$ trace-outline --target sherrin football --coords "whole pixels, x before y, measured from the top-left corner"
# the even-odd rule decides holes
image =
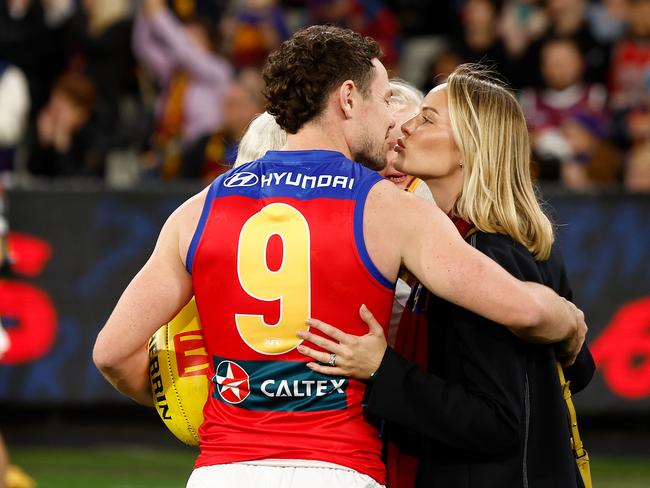
[[[169,430],[184,443],[190,445],[198,445],[199,439],[198,430],[203,420],[203,408],[207,398],[209,389],[208,371],[209,367],[208,357],[204,347],[202,332],[194,297],[173,320],[162,326],[148,341],[149,361],[149,372],[155,409]]]

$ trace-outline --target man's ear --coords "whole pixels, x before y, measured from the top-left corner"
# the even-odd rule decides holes
[[[338,91],[338,101],[339,107],[344,115],[346,119],[352,118],[352,114],[356,101],[353,96],[356,91],[356,87],[354,81],[350,80],[347,80],[341,84]]]

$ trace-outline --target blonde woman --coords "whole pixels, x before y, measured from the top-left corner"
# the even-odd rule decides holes
[[[410,447],[415,449],[420,459],[415,486],[502,488],[506,487],[571,488],[582,486],[571,451],[567,419],[556,367],[556,355],[553,346],[526,343],[502,326],[434,296],[429,296],[427,314],[429,322],[428,358],[421,367],[388,347],[376,324],[368,317],[369,335],[353,337],[314,319],[310,325],[337,340],[333,341],[306,332],[298,335],[328,351],[323,353],[302,345],[300,350],[321,363],[309,363],[310,368],[321,373],[346,376],[368,381],[365,413],[387,420],[387,434],[411,435]],[[572,294],[561,257],[554,245],[553,227],[536,198],[530,174],[529,143],[524,116],[514,96],[478,65],[461,65],[446,82],[428,93],[418,114],[401,126],[403,134],[395,148],[399,156],[396,168],[424,179],[439,206],[455,221],[460,232],[475,246],[518,278],[547,284],[570,301]],[[595,370],[588,350],[584,347],[575,364],[565,369],[574,393],[585,387]],[[389,478],[402,487],[409,473],[391,477],[389,464]],[[331,352],[336,355],[336,368],[324,366]]]

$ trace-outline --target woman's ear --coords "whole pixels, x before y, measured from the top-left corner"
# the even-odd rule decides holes
[[[341,84],[338,93],[338,101],[339,107],[344,115],[346,119],[352,118],[353,111],[355,102],[353,95],[356,91],[356,87],[354,81],[350,80],[347,80]]]

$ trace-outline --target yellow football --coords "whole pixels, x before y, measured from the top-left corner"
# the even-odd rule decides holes
[[[166,426],[178,439],[189,445],[198,445],[199,439],[198,430],[203,421],[203,408],[207,399],[209,388],[209,359],[204,346],[201,326],[194,297],[173,320],[159,329],[150,339],[148,344],[149,358],[149,369],[154,405],[156,410]]]

